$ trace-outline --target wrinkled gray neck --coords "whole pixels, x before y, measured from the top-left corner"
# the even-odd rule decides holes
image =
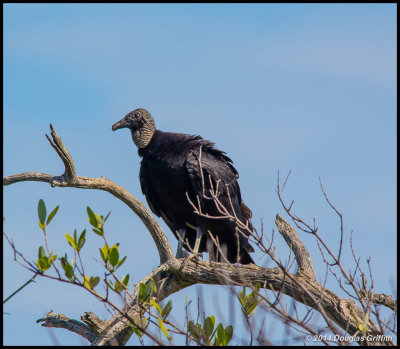
[[[153,120],[149,121],[147,121],[140,129],[136,130],[135,131],[131,130],[132,138],[135,144],[138,148],[143,148],[147,146],[150,142],[152,138],[155,131],[155,125]]]

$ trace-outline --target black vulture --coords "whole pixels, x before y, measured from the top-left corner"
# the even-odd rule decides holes
[[[252,213],[242,200],[238,181],[238,173],[232,164],[232,160],[222,151],[215,148],[213,143],[197,135],[164,132],[156,129],[153,118],[147,110],[139,108],[127,114],[122,120],[112,126],[113,131],[122,128],[129,128],[134,142],[138,148],[138,154],[142,158],[139,176],[142,191],[153,213],[163,219],[178,240],[177,258],[182,256],[182,245],[187,250],[195,253],[208,251],[210,260],[244,264],[255,263],[248,252],[255,252],[247,239],[254,229],[250,221]],[[195,213],[195,207],[202,211]]]

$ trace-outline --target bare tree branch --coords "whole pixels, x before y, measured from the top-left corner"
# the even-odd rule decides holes
[[[27,172],[3,178],[3,186],[25,181],[38,181],[50,183],[54,187],[71,187],[87,189],[97,189],[107,191],[129,206],[132,210],[143,222],[152,236],[160,256],[161,265],[144,278],[140,283],[147,283],[152,277],[157,285],[157,300],[161,301],[182,289],[197,283],[253,287],[258,284],[265,289],[280,292],[328,316],[336,325],[349,334],[363,339],[369,345],[394,345],[393,341],[379,338],[382,334],[378,325],[371,320],[355,301],[339,297],[319,283],[315,278],[312,261],[308,252],[294,229],[278,214],[275,222],[279,231],[294,254],[298,265],[298,274],[290,274],[282,266],[275,268],[264,268],[253,265],[233,265],[228,263],[206,262],[189,258],[176,259],[166,236],[144,204],[120,186],[106,178],[93,178],[78,176],[71,156],[52,126],[50,125],[52,139],[45,135],[64,163],[65,171],[63,175],[57,176],[36,172]],[[148,306],[139,301],[139,283],[130,296],[132,300],[123,315],[119,313],[107,321],[100,320],[94,313],[87,313],[82,318],[83,323],[52,311],[44,318],[37,321],[44,322],[43,326],[65,328],[78,334],[90,341],[92,345],[125,345],[133,333],[131,320],[144,312]],[[393,310],[397,309],[396,303],[391,297],[381,294],[372,297],[374,303],[383,304]],[[16,259],[24,256],[15,250],[15,246],[9,241]],[[306,224],[295,216],[295,223]],[[306,225],[315,235],[316,230]],[[282,194],[278,186],[278,195]],[[290,210],[284,206],[290,216]],[[280,295],[276,300],[280,303]]]
[[[8,176],[3,178],[3,185],[9,185],[15,183],[27,181],[37,181],[50,183],[51,187],[70,187],[86,189],[94,189],[103,190],[108,192],[128,205],[141,220],[149,231],[157,247],[160,257],[160,262],[163,263],[169,259],[174,257],[170,244],[163,231],[154,218],[146,208],[144,204],[131,194],[124,188],[116,184],[110,180],[104,177],[98,178],[93,178],[80,176],[76,176],[75,167],[71,156],[60,138],[50,123],[51,133],[53,139],[53,143],[47,135],[46,136],[63,161],[66,169],[64,174],[60,176],[56,176],[37,172],[26,172],[19,174]]]
[[[37,324],[38,323],[42,322],[41,326],[48,327],[63,328],[78,334],[89,341],[89,342],[93,342],[97,336],[88,326],[81,322],[73,319],[71,319],[66,316],[62,314],[58,314],[52,311],[47,313],[45,317],[37,320]]]
[[[297,233],[283,218],[280,214],[277,213],[275,223],[280,233],[284,238],[286,242],[293,252],[295,256],[298,266],[298,273],[303,273],[307,275],[311,278],[315,278],[312,261],[310,256],[308,252],[302,243]]]
[[[51,134],[53,141],[50,138],[47,134],[45,135],[48,140],[53,148],[54,148],[62,160],[64,164],[65,168],[64,176],[71,181],[75,179],[76,175],[76,172],[74,164],[71,156],[69,152],[56,132],[52,124],[50,124]]]

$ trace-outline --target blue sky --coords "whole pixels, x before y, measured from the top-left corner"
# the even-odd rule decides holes
[[[5,176],[30,170],[58,175],[63,172],[62,163],[44,136],[52,122],[71,153],[79,175],[110,178],[144,201],[138,178],[140,158],[127,130],[112,133],[110,126],[134,108],[143,107],[151,111],[159,130],[196,134],[214,142],[232,158],[240,176],[239,182],[245,202],[253,210],[253,224],[260,229],[262,218],[266,235],[272,235],[275,214],[284,212],[275,193],[278,169],[283,176],[292,171],[284,196],[287,201],[295,200],[295,213],[309,221],[316,217],[321,234],[335,250],[339,240],[339,220],[323,199],[318,180],[321,176],[328,197],[344,215],[345,244],[344,261],[349,268],[353,266],[348,241],[353,230],[353,243],[363,262],[371,255],[376,291],[392,294],[396,291],[396,79],[396,5],[390,4],[5,4],[4,9],[4,46],[3,167]],[[42,197],[50,209],[60,204],[60,211],[49,227],[49,242],[58,253],[69,249],[63,235],[88,228],[86,205],[100,213],[112,212],[105,229],[110,241],[121,243],[121,252],[129,256],[122,269],[138,281],[158,265],[158,255],[150,236],[138,218],[125,206],[107,193],[67,188],[52,188],[45,183],[17,183],[3,189],[5,229],[20,251],[33,260],[42,241],[37,221],[37,202]],[[42,278],[7,303],[3,310],[12,314],[4,316],[4,345],[52,344],[51,335],[34,321],[51,309],[76,318],[90,310],[105,318],[109,316],[104,307],[80,290]],[[207,314],[215,313],[212,299],[218,299],[223,314],[229,306],[227,292],[220,287],[195,286],[173,296],[173,316],[178,320],[183,313],[184,295],[195,302],[200,291],[205,296],[203,303]],[[6,296],[30,278],[29,274],[12,260],[10,249],[4,244],[3,263],[3,291]],[[322,279],[326,273],[313,237],[300,235],[314,260],[317,273]],[[87,244],[87,261],[94,274],[102,272],[91,256],[97,257],[100,240],[93,234],[89,234]],[[53,332],[61,344],[83,344],[77,335],[56,328]],[[278,256],[283,260],[288,259],[288,248],[279,236],[275,236]],[[159,220],[175,250],[176,241],[163,222]],[[277,325],[274,339],[281,344],[282,329]],[[239,337],[246,331],[238,319],[236,333]],[[335,291],[335,280],[328,280],[328,285]],[[256,254],[256,261],[261,265],[265,259]],[[275,320],[269,317],[266,330]],[[20,336],[21,325],[26,335]]]

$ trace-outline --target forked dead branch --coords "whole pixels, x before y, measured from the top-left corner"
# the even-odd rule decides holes
[[[9,185],[20,182],[29,181],[47,182],[53,187],[69,187],[107,191],[130,207],[135,214],[140,218],[153,238],[160,257],[160,266],[147,275],[140,283],[145,283],[152,279],[157,283],[157,300],[161,301],[182,289],[198,283],[249,287],[257,294],[263,307],[286,322],[304,330],[304,333],[315,335],[321,334],[309,322],[311,311],[320,313],[331,333],[340,336],[347,335],[355,337],[360,345],[394,345],[393,341],[386,335],[388,331],[396,332],[394,326],[381,320],[377,304],[385,306],[397,313],[397,303],[391,296],[374,293],[373,278],[370,274],[370,286],[353,249],[355,269],[349,276],[342,264],[341,257],[343,245],[343,221],[340,213],[329,201],[321,182],[322,191],[328,203],[341,219],[341,233],[338,254],[331,251],[316,229],[292,213],[292,204],[288,207],[283,200],[278,176],[277,194],[286,212],[293,221],[297,228],[315,237],[328,270],[337,278],[338,284],[351,298],[340,297],[320,283],[315,276],[313,263],[307,250],[300,239],[296,231],[281,215],[277,214],[275,223],[278,230],[285,240],[294,256],[298,268],[296,273],[289,272],[290,265],[284,265],[274,254],[272,242],[267,246],[264,231],[254,233],[234,216],[228,217],[229,213],[218,201],[218,182],[215,191],[214,201],[224,217],[235,221],[241,229],[247,229],[253,241],[264,254],[268,254],[277,266],[273,268],[264,268],[253,265],[240,265],[228,263],[208,262],[189,257],[177,259],[172,252],[171,246],[164,233],[152,215],[141,202],[121,186],[104,177],[94,178],[78,176],[71,155],[51,124],[51,137],[46,137],[65,165],[65,172],[59,176],[36,172],[26,172],[9,176],[3,178],[3,185]],[[38,320],[42,326],[64,328],[81,335],[93,345],[125,345],[133,333],[132,323],[156,343],[163,344],[135,320],[148,310],[148,306],[139,300],[139,288],[138,286],[127,296],[127,305],[108,320],[100,320],[95,314],[88,312],[81,316],[81,322],[51,311],[45,318]],[[307,306],[308,312],[303,318],[288,313],[282,303],[283,294]],[[14,252],[15,260],[31,271],[42,276],[65,282],[60,274],[56,276],[42,273],[26,260],[9,238],[5,235]],[[88,290],[97,298],[113,307],[108,298],[92,290]],[[201,216],[201,208],[192,202],[194,208]],[[343,284],[342,279],[351,286],[350,290]],[[262,293],[257,285],[270,292]],[[362,283],[357,281],[361,275]],[[339,340],[339,344],[348,344]]]

